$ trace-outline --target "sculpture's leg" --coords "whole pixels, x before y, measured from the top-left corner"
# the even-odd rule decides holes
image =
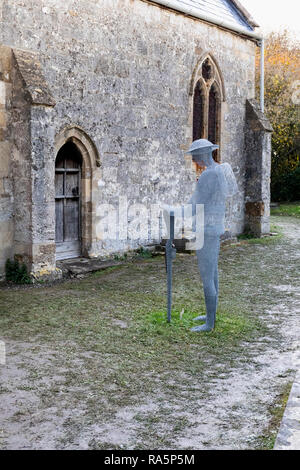
[[[217,308],[218,306],[218,299],[219,289],[218,268],[218,264],[217,264],[215,269],[214,280],[215,287],[216,291],[217,299]]]
[[[211,331],[214,327],[215,323],[218,293],[218,261],[220,242],[219,236],[206,236],[203,248],[197,252],[198,261],[200,273],[203,283],[207,316],[201,316],[196,318],[195,321],[205,321],[205,324],[201,326],[192,328],[191,331],[196,332],[207,331],[205,332]]]
[[[196,252],[198,260],[198,264],[200,272],[201,275],[201,267],[200,267],[203,263],[204,253],[206,253],[202,250],[206,250],[205,244],[202,249]],[[193,321],[198,322],[206,322],[207,317],[205,316],[207,315],[200,315],[193,319]],[[202,274],[201,277],[203,280]]]
[[[191,329],[192,332],[209,332],[213,330],[215,325],[216,303],[216,295],[214,296],[207,296],[206,294],[205,298],[206,308],[207,314],[205,318],[205,324]]]
[[[215,325],[216,307],[216,299],[217,299],[216,295],[211,296],[207,295],[205,295],[206,310],[207,314],[205,318],[205,324],[200,326],[194,327],[190,330],[193,332],[209,332],[213,330]]]
[[[218,260],[217,262],[214,273],[214,283],[216,294],[216,310],[217,312],[218,304],[218,297],[219,287],[218,270]],[[203,316],[199,316],[195,318],[194,317],[194,321],[206,322],[206,315]]]
[[[214,276],[214,281],[216,293],[216,313],[218,308],[219,292],[219,282],[218,265],[218,261],[220,249],[220,239],[218,239],[218,249],[216,262]]]

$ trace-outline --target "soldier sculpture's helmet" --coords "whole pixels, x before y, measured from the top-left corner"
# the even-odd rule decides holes
[[[205,139],[201,139],[194,141],[189,149],[186,153],[188,154],[195,155],[203,154],[207,153],[207,150],[211,150],[213,151],[219,148],[219,146],[211,143],[209,140]]]

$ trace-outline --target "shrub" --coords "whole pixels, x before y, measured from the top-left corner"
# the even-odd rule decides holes
[[[271,184],[272,200],[278,202],[288,201],[289,202],[296,201],[300,201],[300,164],[295,170],[282,174],[280,178],[273,179]]]
[[[27,267],[24,263],[20,264],[18,260],[11,261],[10,259],[7,259],[5,266],[6,280],[7,282],[11,282],[17,284],[28,284],[32,283],[32,281],[28,273]]]
[[[152,258],[152,254],[150,250],[146,248],[142,247],[141,247],[136,250],[136,251],[138,255],[139,256],[146,259],[151,258]]]
[[[272,142],[272,161],[271,192],[273,201],[299,201],[299,179],[300,151],[300,136],[299,113],[299,90],[298,85],[300,61],[300,42],[286,31],[282,32],[272,32],[266,38],[265,61],[265,112],[273,127]],[[258,51],[256,63],[256,83],[257,97],[259,97],[260,57]]]

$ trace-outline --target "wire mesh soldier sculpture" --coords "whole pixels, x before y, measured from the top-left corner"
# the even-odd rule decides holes
[[[225,222],[226,200],[238,192],[238,189],[235,177],[231,167],[228,163],[220,164],[216,163],[213,158],[213,151],[219,147],[205,139],[201,139],[194,142],[187,153],[191,155],[193,162],[206,168],[199,178],[193,195],[189,202],[192,206],[193,215],[196,215],[196,207],[198,203],[204,205],[204,242],[203,246],[200,250],[196,250],[200,274],[203,284],[206,308],[206,316],[200,316],[194,319],[196,321],[204,321],[204,325],[194,327],[190,331],[197,332],[208,332],[214,330],[218,300],[219,283],[218,278],[218,262],[220,246],[220,237],[225,231]]]
[[[197,317],[193,320],[206,323],[191,329],[192,332],[210,331],[214,329],[217,311],[219,286],[218,277],[218,262],[220,246],[220,237],[225,231],[225,213],[227,208],[227,218],[231,219],[231,199],[238,191],[237,183],[231,167],[228,163],[220,164],[216,163],[213,158],[213,151],[219,147],[204,139],[194,141],[187,153],[191,155],[193,162],[202,167],[206,168],[200,176],[194,193],[188,204],[192,209],[193,231],[198,241],[194,244],[197,256],[200,274],[203,284],[206,308],[206,315]],[[172,262],[177,252],[173,246],[173,239],[178,237],[174,234],[174,227],[179,222],[178,230],[181,226],[181,218],[186,206],[175,207],[163,205],[163,212],[166,225],[168,229],[168,244],[166,250],[166,261],[168,276],[168,322],[171,321],[172,270]],[[198,213],[200,208],[204,208],[204,220],[199,221]],[[189,228],[185,234],[189,239],[191,235]],[[198,237],[199,233],[203,236]],[[173,226],[171,231],[172,222]]]

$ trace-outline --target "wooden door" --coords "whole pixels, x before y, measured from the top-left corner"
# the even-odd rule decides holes
[[[81,254],[81,248],[80,197],[81,167],[81,156],[76,146],[71,142],[67,142],[62,148],[58,154],[56,161],[55,176],[55,192],[56,238],[56,259],[58,260],[79,257]]]

